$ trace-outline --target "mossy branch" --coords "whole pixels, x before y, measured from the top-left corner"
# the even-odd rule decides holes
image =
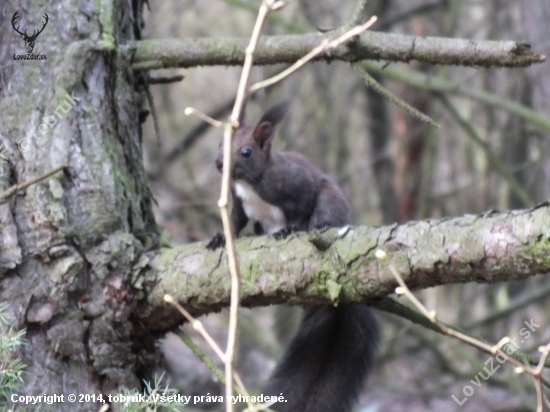
[[[358,62],[364,60],[380,60],[394,62],[409,62],[415,60],[431,64],[458,65],[480,67],[524,67],[545,61],[545,56],[532,51],[529,44],[506,41],[495,41],[432,37],[421,37],[381,32],[367,31],[352,43],[344,44],[328,53],[318,56],[316,60]],[[133,54],[134,69],[152,69],[222,65],[243,65],[248,38],[210,38],[171,39],[155,39],[138,41],[132,48]],[[255,65],[262,65],[284,63],[293,63],[324,40],[332,41],[341,34],[340,29],[326,33],[314,33],[272,36],[261,36],[255,56]]]
[[[438,285],[472,282],[492,283],[524,279],[535,275],[550,273],[550,206],[546,204],[529,210],[423,221],[383,227],[352,227],[347,230],[331,229],[324,231],[325,247],[321,250],[315,246],[309,233],[297,233],[279,242],[268,236],[242,238],[237,241],[242,280],[242,304],[246,306],[262,306],[279,303],[304,304],[358,302],[367,302],[393,293],[397,283],[386,267],[393,265],[411,289],[420,289]],[[205,242],[200,242],[157,251],[136,272],[134,284],[147,289],[146,299],[135,313],[147,328],[156,330],[171,327],[179,318],[163,299],[165,293],[170,293],[195,316],[220,310],[229,305],[230,287],[224,249],[214,252],[205,250]],[[378,261],[373,254],[376,249],[384,249],[389,257],[383,262]],[[335,283],[342,286],[336,298],[328,286]]]

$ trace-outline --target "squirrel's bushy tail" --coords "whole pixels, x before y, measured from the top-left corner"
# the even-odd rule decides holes
[[[276,368],[267,386],[265,393],[271,395],[281,395],[287,400],[276,404],[269,408],[278,412],[348,412],[353,407],[373,365],[380,333],[377,321],[367,306],[362,303],[337,307],[325,306],[308,307],[305,311],[304,318],[297,334],[290,343],[280,363]]]

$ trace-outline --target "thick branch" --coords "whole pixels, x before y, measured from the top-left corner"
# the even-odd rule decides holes
[[[271,237],[249,237],[238,240],[237,246],[242,278],[242,305],[255,306],[289,302],[295,304],[368,301],[392,293],[396,286],[396,281],[386,268],[392,264],[412,290],[438,285],[471,282],[493,283],[521,279],[538,274],[550,272],[550,208],[547,204],[534,209],[428,221],[412,222],[399,226],[371,227],[352,227],[343,234],[341,229],[332,229],[317,233],[304,233],[293,235],[282,241],[276,241]],[[165,329],[182,319],[163,300],[164,293],[169,293],[181,302],[194,315],[215,311],[228,306],[230,293],[230,279],[223,250],[207,251],[203,242],[159,250],[147,261],[142,260],[135,271],[134,286],[147,289],[147,297],[136,314],[148,329]],[[373,252],[380,248],[389,255],[383,262],[376,259]]]
[[[499,41],[473,40],[435,37],[419,37],[397,34],[368,31],[363,34],[355,41],[347,43],[316,58],[327,61],[340,60],[350,62],[355,62],[367,59],[406,62],[413,60],[436,64],[457,65],[484,67],[522,67],[545,61],[545,56],[531,51],[530,45],[511,41]],[[155,69],[173,67],[188,67],[222,65],[242,65],[248,38],[209,38],[193,39],[158,39],[137,41],[134,57],[134,68],[147,69]],[[255,64],[260,65],[283,63],[293,63],[319,44],[324,39],[333,40],[343,33],[339,30],[327,33],[312,33],[295,35],[267,36],[261,38],[255,57]]]

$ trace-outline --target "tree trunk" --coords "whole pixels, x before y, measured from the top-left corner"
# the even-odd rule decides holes
[[[0,164],[1,182],[4,187],[23,182],[65,163],[69,168],[19,193],[0,206],[0,301],[8,301],[16,328],[27,328],[28,345],[22,347],[21,358],[27,366],[24,382],[18,393],[26,395],[65,394],[65,403],[41,404],[41,410],[70,411],[98,410],[100,405],[67,402],[68,394],[120,393],[120,388],[140,386],[135,374],[136,358],[132,351],[133,327],[129,320],[133,307],[129,281],[133,261],[157,238],[151,207],[151,198],[142,164],[141,134],[138,116],[143,99],[138,75],[130,69],[129,56],[118,52],[118,47],[136,38],[140,10],[133,10],[130,1],[81,1],[76,3],[65,0],[47,4],[33,0],[24,3],[8,0],[1,3],[0,20],[4,22],[0,45],[0,56],[2,60],[0,106],[0,142],[7,153],[7,162]],[[41,27],[47,13],[50,21],[36,39],[33,54],[47,58],[42,60],[19,60],[16,55],[26,55],[24,41],[8,24],[19,7],[19,30],[28,33]]]

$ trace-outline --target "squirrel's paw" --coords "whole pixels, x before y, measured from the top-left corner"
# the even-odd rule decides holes
[[[220,247],[226,246],[225,245],[226,241],[225,240],[225,236],[222,232],[217,232],[208,243],[205,247],[210,250],[214,250]]]
[[[298,231],[298,229],[294,224],[290,226],[273,233],[273,236],[276,240],[280,240],[285,238],[291,234],[297,231]]]

